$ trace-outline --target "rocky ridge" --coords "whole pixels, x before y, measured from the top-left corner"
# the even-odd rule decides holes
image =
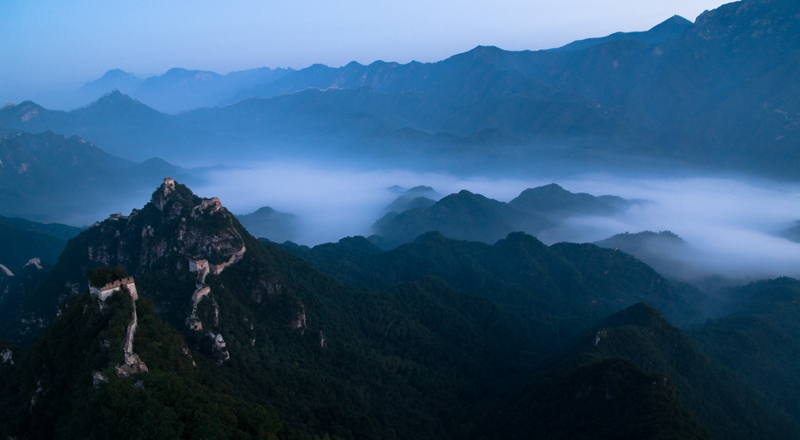
[[[199,198],[186,187],[166,177],[163,183],[153,194],[150,202],[141,209],[135,209],[129,215],[113,214],[105,220],[94,224],[71,242],[64,253],[70,256],[61,263],[61,270],[57,270],[22,306],[18,316],[47,322],[53,319],[56,309],[42,308],[43,304],[56,305],[59,299],[71,294],[87,290],[89,286],[83,274],[96,266],[121,267],[143,284],[143,290],[155,299],[173,321],[184,321],[189,328],[195,331],[207,330],[209,338],[224,344],[222,336],[209,330],[218,326],[219,305],[206,282],[207,275],[218,276],[226,268],[242,259],[246,251],[241,227],[230,212],[222,206],[218,198]],[[170,278],[174,284],[174,292],[165,292],[157,287],[153,293],[154,278]],[[213,313],[206,317],[198,317],[197,308],[207,300]],[[227,351],[220,350],[221,357],[228,358]]]

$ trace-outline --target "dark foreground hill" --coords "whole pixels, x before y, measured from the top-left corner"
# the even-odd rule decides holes
[[[44,224],[23,219],[0,216],[0,264],[12,270],[16,270],[20,268],[33,258],[37,258],[51,265],[55,263],[66,245],[67,240],[78,234],[81,230],[80,228],[54,223]]]
[[[359,238],[314,249],[293,249],[336,277],[324,274],[300,258],[272,244],[255,240],[217,200],[198,197],[184,186],[167,178],[143,208],[99,222],[69,241],[58,262],[32,290],[26,290],[4,309],[0,334],[18,343],[0,345],[0,410],[12,417],[0,419],[0,434],[22,438],[103,438],[108,436],[246,438],[494,438],[550,436],[562,438],[581,429],[582,417],[597,414],[606,438],[665,438],[707,438],[706,431],[728,438],[780,438],[795,427],[730,373],[686,344],[687,338],[650,307],[634,305],[643,300],[658,304],[677,319],[694,317],[697,291],[673,287],[651,269],[626,254],[587,245],[565,244],[549,247],[524,234],[513,234],[493,246],[430,235],[386,253]],[[98,272],[134,277],[102,304],[85,290]],[[598,361],[554,369],[551,359],[570,359],[589,349]],[[604,388],[570,404],[577,383]],[[542,375],[566,375],[543,386],[535,379]],[[620,407],[608,409],[606,391],[619,398]],[[522,399],[507,390],[533,390]],[[594,341],[603,329],[606,333],[598,346]],[[127,294],[134,285],[138,299]]]
[[[733,300],[723,308],[724,316],[708,322],[700,328],[694,329],[688,333],[710,357],[738,373],[753,387],[775,399],[780,410],[800,419],[800,382],[796,374],[800,365],[800,309],[800,281],[788,278],[757,282],[730,290],[727,296]]]
[[[671,325],[657,310],[641,302],[609,317],[575,339],[572,346],[548,360],[545,368],[527,382],[517,385],[511,395],[507,409],[507,438],[526,438],[530,432],[550,431],[553,438],[724,438],[728,439],[777,438],[791,438],[797,431],[796,421],[781,411],[770,408],[758,393],[744,384],[736,374],[710,360],[679,330]],[[609,421],[623,419],[627,422],[620,425]]]

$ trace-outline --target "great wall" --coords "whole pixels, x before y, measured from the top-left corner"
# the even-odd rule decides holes
[[[127,327],[123,342],[123,362],[115,367],[115,373],[120,377],[148,371],[147,367],[134,351],[134,338],[138,325],[138,319],[136,307],[136,302],[138,299],[138,294],[133,277],[128,277],[107,284],[98,288],[90,285],[90,293],[98,297],[101,302],[103,302],[116,291],[124,291],[128,293],[132,306],[131,320]]]

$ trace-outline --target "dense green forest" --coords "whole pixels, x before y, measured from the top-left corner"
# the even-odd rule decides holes
[[[792,375],[797,334],[792,303],[800,288],[797,280],[779,279],[724,292],[725,301],[715,319],[707,320],[708,295],[690,286],[672,283],[629,254],[588,244],[545,245],[532,236],[516,232],[492,245],[451,239],[432,232],[388,252],[361,236],[311,248],[254,239],[217,200],[197,197],[185,186],[166,180],[142,209],[97,223],[69,241],[55,266],[29,267],[4,280],[0,373],[1,438],[535,438],[796,438],[800,431]],[[125,287],[103,302],[85,290],[131,275],[139,297],[133,302]]]

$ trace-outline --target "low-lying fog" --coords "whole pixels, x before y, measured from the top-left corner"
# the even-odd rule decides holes
[[[642,201],[618,215],[610,217],[579,217],[567,219],[556,229],[538,237],[547,244],[560,241],[593,242],[624,232],[659,231],[670,230],[690,244],[690,251],[667,257],[679,263],[688,278],[715,275],[741,280],[780,276],[800,276],[800,245],[777,235],[800,219],[800,185],[728,178],[686,177],[671,179],[636,179],[594,174],[554,181],[570,192],[584,192],[594,195],[614,195]],[[345,236],[370,235],[370,225],[383,214],[383,209],[399,195],[388,188],[396,185],[407,188],[427,184],[444,196],[464,189],[507,203],[525,189],[552,183],[548,178],[512,179],[465,178],[441,173],[418,173],[407,171],[363,171],[321,167],[307,164],[274,163],[250,164],[248,168],[212,172],[203,186],[192,188],[197,194],[205,197],[218,196],[224,205],[235,214],[246,214],[267,205],[278,211],[294,214],[301,219],[300,233],[293,241],[310,246],[327,242],[334,242]]]

